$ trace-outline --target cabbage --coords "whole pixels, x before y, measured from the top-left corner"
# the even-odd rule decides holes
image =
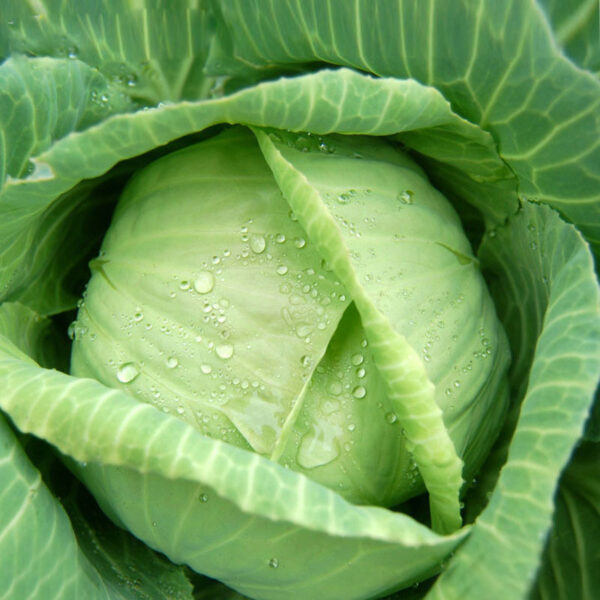
[[[222,599],[592,598],[598,579],[600,425],[595,397],[600,371],[600,295],[593,261],[598,251],[599,153],[597,3],[540,1],[508,5],[474,0],[452,3],[207,1],[174,8],[157,3],[4,3],[0,38],[0,557],[0,598]]]

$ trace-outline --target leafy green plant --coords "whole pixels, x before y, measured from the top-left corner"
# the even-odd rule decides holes
[[[0,420],[0,597],[7,598],[515,598],[592,598],[598,582],[600,425],[594,396],[600,372],[600,298],[593,256],[600,246],[599,53],[596,2],[384,2],[223,0],[168,7],[159,2],[107,2],[3,2],[0,16]]]

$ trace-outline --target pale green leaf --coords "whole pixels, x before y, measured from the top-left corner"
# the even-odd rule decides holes
[[[453,113],[448,104],[437,91],[414,82],[371,78],[346,69],[265,83],[225,98],[209,101],[175,104],[129,114],[117,114],[82,132],[71,131],[34,159],[46,169],[48,177],[31,177],[7,180],[0,194],[0,211],[7,217],[0,221],[0,295],[3,299],[18,300],[25,289],[33,305],[49,314],[63,309],[70,295],[60,288],[66,273],[59,271],[70,262],[55,258],[62,248],[50,245],[41,253],[37,253],[30,239],[45,235],[55,219],[70,215],[66,208],[87,196],[98,198],[93,187],[74,191],[72,199],[57,200],[63,207],[53,216],[46,216],[54,202],[82,180],[100,176],[120,161],[140,154],[180,137],[221,122],[244,123],[301,131],[355,133],[386,135],[419,129],[422,137],[430,130],[429,140],[435,139],[439,132],[440,151],[450,152],[447,128],[459,133],[458,149],[472,136],[471,148],[480,148],[486,166],[479,172],[482,179],[494,186],[494,151],[491,138]],[[512,211],[516,201],[513,188],[486,212],[490,221],[499,221]],[[85,206],[94,206],[93,200],[82,207],[84,211],[74,223],[83,227],[89,239],[97,235],[94,214],[85,212]],[[44,277],[45,291],[29,285],[29,273],[46,273],[48,268],[53,270],[54,277]],[[500,191],[513,185],[502,173],[502,164],[497,157]],[[447,167],[458,173],[454,166],[460,166],[462,151],[457,150],[456,156]],[[17,129],[6,129],[7,144],[17,138]],[[462,176],[470,187],[474,182],[466,171]],[[24,163],[29,159],[27,152],[21,154],[19,160]],[[55,244],[62,240],[58,232],[53,239]],[[481,209],[484,205],[479,199],[473,202]],[[1,65],[0,74],[10,65]],[[65,108],[57,104],[56,112]],[[85,88],[86,100],[90,89]]]
[[[109,600],[113,597],[78,546],[67,516],[60,504],[51,494],[43,482],[39,471],[32,465],[4,416],[0,416],[0,552],[3,558],[0,562],[0,598],[7,600],[18,598],[70,600],[75,597]]]
[[[449,532],[461,525],[458,502],[462,465],[442,419],[442,412],[434,399],[434,385],[429,379],[422,360],[403,334],[393,327],[386,294],[376,289],[372,291],[367,269],[376,265],[385,268],[373,247],[352,243],[348,240],[362,236],[352,221],[346,221],[343,209],[339,219],[332,204],[353,204],[352,199],[340,203],[341,194],[355,195],[368,194],[362,186],[366,182],[360,177],[361,189],[353,194],[345,188],[356,183],[344,176],[353,172],[348,164],[342,164],[335,169],[329,168],[327,179],[323,179],[322,156],[301,146],[301,137],[256,131],[260,146],[282,192],[309,236],[350,294],[359,311],[377,368],[383,376],[391,402],[406,433],[407,447],[414,457],[430,495],[431,515],[434,529]],[[378,146],[366,143],[356,146],[358,155],[366,157],[372,170],[376,167],[372,157],[380,159],[382,164],[374,179],[384,178],[384,192],[375,189],[372,202],[376,201],[379,195],[385,197],[393,187],[390,180],[401,188],[402,179],[394,180],[394,175],[410,168],[410,163]],[[383,281],[391,278],[392,273],[376,272],[371,279]],[[340,157],[360,162],[345,148]],[[357,258],[369,252],[375,256],[372,262]],[[386,172],[387,161],[397,167],[393,174]],[[410,187],[420,191],[413,178],[408,178]],[[342,141],[334,139],[323,141],[325,145]],[[336,223],[336,219],[346,224],[342,228]],[[332,150],[339,157],[338,150]]]
[[[56,371],[43,369],[22,358],[15,346],[5,335],[0,336],[0,374],[8,392],[0,397],[0,404],[21,430],[45,439],[79,463],[72,463],[107,513],[152,547],[159,547],[173,562],[185,562],[195,569],[219,579],[250,597],[276,600],[283,595],[299,600],[316,595],[323,599],[368,598],[415,582],[439,572],[442,562],[468,532],[465,528],[452,536],[440,537],[408,516],[380,508],[352,506],[335,493],[256,454],[204,437],[184,422],[138,402],[124,392],[106,387],[96,381],[71,377]]]
[[[467,597],[483,589],[489,599],[524,596],[532,585],[553,515],[553,499],[560,473],[567,463],[574,444],[581,435],[599,378],[600,350],[600,296],[589,249],[578,232],[547,207],[525,204],[520,212],[504,226],[489,234],[482,249],[482,259],[503,283],[505,297],[497,299],[509,312],[527,314],[523,305],[540,312],[537,319],[525,320],[509,319],[509,336],[519,335],[538,340],[515,433],[509,448],[507,460],[486,508],[477,520],[469,539],[430,593],[430,598]],[[522,295],[526,288],[533,297],[525,303]]]
[[[534,0],[513,0],[505,3],[468,0],[415,2],[383,0],[375,4],[370,0],[345,1],[297,0],[264,4],[257,0],[226,0],[217,4],[221,14],[219,34],[208,65],[216,72],[246,73],[275,66],[322,63],[350,66],[384,77],[411,78],[438,89],[459,114],[491,133],[499,146],[500,154],[519,179],[519,193],[554,206],[579,227],[594,245],[600,244],[599,176],[600,148],[599,122],[600,106],[600,81],[562,56],[543,12]]]

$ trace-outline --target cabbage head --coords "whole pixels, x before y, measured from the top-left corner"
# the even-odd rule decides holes
[[[597,3],[542,0],[507,4],[476,0],[422,2],[209,0],[170,7],[159,2],[5,2],[0,38],[0,557],[0,599],[242,600],[590,599],[600,587],[597,538],[600,533],[600,423],[595,396],[600,375],[600,296],[594,260],[600,246],[600,54]]]

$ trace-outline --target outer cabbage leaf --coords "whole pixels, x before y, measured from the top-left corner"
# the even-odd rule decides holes
[[[548,538],[544,556],[544,561],[531,595],[531,599],[548,600],[552,599],[563,600],[575,597],[584,600],[592,600],[600,583],[600,574],[595,567],[600,559],[600,552],[597,541],[600,531],[600,444],[587,442],[577,448],[572,459],[563,475],[556,500],[556,511],[553,528]]]
[[[105,511],[152,547],[159,547],[175,562],[185,562],[199,571],[211,574],[253,598],[301,598],[316,594],[323,598],[366,598],[420,580],[438,571],[442,561],[465,536],[467,529],[443,538],[405,515],[374,507],[355,507],[327,489],[260,456],[205,437],[184,422],[92,380],[75,378],[52,370],[43,369],[23,357],[7,337],[1,337],[0,373],[10,391],[0,399],[1,408],[10,414],[18,428],[50,441],[60,450],[80,463],[73,466],[93,491]],[[126,502],[119,505],[117,513],[111,505],[113,487]]]
[[[162,0],[144,0],[124,3],[112,0],[80,0],[75,11],[68,0],[37,2],[21,2],[17,0],[6,0],[2,6],[3,18],[0,24],[0,38],[4,43],[0,51],[8,55],[24,54],[39,57],[63,58],[74,64],[84,64],[98,70],[110,83],[115,91],[130,98],[138,105],[154,105],[165,100],[196,99],[206,97],[218,81],[206,76],[203,70],[215,22],[209,11],[192,1],[179,2],[176,12]],[[113,103],[113,95],[96,94],[94,98],[104,109]]]
[[[0,550],[4,558],[0,564],[0,597],[9,600],[15,598],[55,598],[68,600],[81,597],[106,600],[191,599],[191,586],[181,568],[174,566],[124,531],[117,528],[101,514],[96,504],[61,464],[47,445],[14,433],[5,418],[0,417],[0,447],[4,455],[0,458],[1,507]],[[55,364],[62,361],[61,353],[54,344],[52,323],[19,304],[4,303],[0,309],[1,344],[3,348],[31,363],[27,353],[45,364]],[[10,344],[9,339],[19,345]]]
[[[556,40],[570,58],[584,68],[600,75],[600,31],[598,25],[600,17],[600,8],[597,2],[590,0],[581,1],[573,0],[564,1],[548,0],[540,0],[540,4],[546,9],[553,28]]]
[[[349,4],[344,0],[301,0],[265,4],[257,0],[227,0],[214,4],[221,12],[219,35],[213,45],[209,69],[236,73],[260,70],[264,78],[275,65],[326,63],[350,66],[384,77],[410,78],[439,89],[459,114],[493,134],[503,159],[518,177],[520,193],[555,207],[580,228],[595,248],[600,241],[599,180],[600,145],[597,122],[600,111],[600,80],[575,66],[559,51],[544,13],[533,0],[502,2],[476,2],[471,0],[418,2],[358,0]],[[437,183],[445,174],[435,178],[435,169],[428,170]]]
[[[600,338],[600,293],[589,248],[578,232],[564,222],[548,207],[525,204],[520,212],[504,226],[488,234],[481,249],[482,262],[498,277],[497,289],[502,291],[497,300],[511,340],[526,351],[516,355],[516,370],[522,361],[532,360],[528,348],[535,348],[531,368],[526,371],[526,391],[506,461],[497,481],[485,487],[490,495],[489,504],[477,519],[469,539],[429,594],[431,598],[470,596],[485,588],[488,598],[524,597],[533,584],[554,510],[553,501],[560,473],[567,463],[574,445],[582,434],[599,378]],[[523,302],[523,289],[531,295],[527,302]],[[488,479],[498,473],[484,470]],[[538,318],[530,318],[529,311],[534,311]],[[498,572],[507,573],[506,577],[498,578]],[[521,257],[517,265],[513,256]]]
[[[462,156],[466,141],[473,154],[477,148],[483,171],[489,173],[484,179],[492,188],[497,178],[502,193],[510,182],[490,136],[453,113],[449,105],[437,91],[414,82],[373,78],[344,69],[265,83],[221,99],[175,104],[129,114],[115,115],[80,133],[71,130],[34,157],[24,150],[20,162],[35,158],[38,165],[43,165],[44,176],[34,173],[20,179],[8,178],[0,192],[0,209],[6,217],[0,223],[0,299],[19,300],[24,292],[33,295],[27,301],[35,309],[51,314],[74,302],[72,292],[63,289],[66,272],[71,266],[68,261],[57,260],[57,253],[80,255],[81,243],[78,236],[61,241],[57,235],[40,253],[31,240],[44,234],[61,215],[52,213],[55,201],[82,181],[102,175],[121,161],[138,155],[183,136],[222,122],[239,123],[318,133],[389,135],[404,131],[430,131],[430,139],[438,136],[450,155]],[[486,212],[491,220],[497,221],[516,209],[516,186],[511,197],[503,197],[501,204],[491,202]],[[98,223],[90,211],[88,219],[80,213],[72,228],[83,227],[89,239],[98,239]],[[0,78],[11,76],[15,69],[31,70],[30,62],[20,62],[17,67],[9,61],[0,67]],[[20,135],[16,128],[7,126],[2,132],[6,144],[13,145]],[[47,289],[38,291],[37,286],[28,286],[30,273],[39,273]],[[62,71],[64,61],[45,59],[48,66]],[[71,194],[81,197],[94,192],[77,188]],[[58,99],[54,109],[58,114],[68,105]],[[448,138],[447,127],[461,134],[453,141]],[[90,88],[84,87],[81,93],[88,102]],[[49,137],[54,135],[51,128],[43,134]],[[446,167],[454,172],[454,160]],[[47,277],[49,269],[53,270],[54,277]],[[64,207],[73,206],[65,200]],[[472,185],[468,175],[463,176]]]

